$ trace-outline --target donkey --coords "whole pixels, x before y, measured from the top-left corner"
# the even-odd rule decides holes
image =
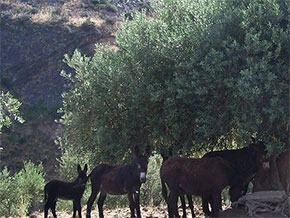
[[[83,171],[78,163],[77,167],[78,173],[78,177],[72,182],[66,182],[58,180],[53,180],[47,183],[44,188],[45,201],[44,212],[44,217],[46,218],[48,217],[48,213],[49,207],[51,210],[54,218],[57,218],[56,211],[55,209],[58,198],[68,200],[73,200],[73,217],[77,216],[76,215],[76,211],[78,211],[78,216],[81,218],[81,199],[83,195],[88,178],[87,173],[88,167],[86,163]]]
[[[139,198],[141,184],[146,182],[147,164],[148,166],[149,148],[143,156],[140,152],[138,148],[135,148],[135,154],[137,158],[129,164],[124,165],[120,166],[114,166],[106,164],[101,164],[95,167],[90,175],[91,185],[92,191],[87,203],[87,218],[90,218],[91,209],[94,202],[96,198],[98,193],[100,192],[98,201],[99,217],[104,218],[103,211],[103,205],[106,198],[107,194],[114,195],[121,195],[126,194],[128,195],[130,211],[131,211],[131,218],[135,218],[135,211],[136,209],[137,217],[140,218],[141,216]]]
[[[187,216],[186,207],[185,198],[184,194],[182,194],[178,197],[180,197],[180,201],[182,206],[183,214],[183,216],[181,217],[186,218]],[[160,151],[162,152],[160,153],[162,157],[163,161],[163,163],[170,157],[168,156],[172,157],[173,156],[172,147],[168,150],[168,154],[167,155],[164,151]],[[194,212],[192,196],[190,195],[186,195],[186,196],[188,200],[189,207],[191,211],[193,218],[194,216]],[[167,198],[167,192],[165,195],[165,198]]]
[[[246,194],[249,182],[253,179],[258,170],[262,167],[266,164],[264,163],[268,161],[266,157],[266,147],[262,141],[258,141],[254,138],[252,138],[252,143],[248,147],[240,148],[242,149],[213,151],[205,154],[202,158],[214,158],[219,157],[227,161],[230,165],[236,172],[236,173],[241,179],[241,184],[229,184],[230,186],[229,193],[231,202],[235,202],[242,196]],[[210,215],[209,206],[208,208],[209,199],[202,197],[202,204],[203,210],[206,215]]]
[[[229,184],[239,184],[241,181],[239,177],[229,164],[229,163],[221,158],[204,158],[200,159],[196,158],[189,158],[173,157],[166,160],[161,166],[160,173],[162,188],[162,194],[168,205],[168,209],[169,217],[179,217],[177,206],[177,202],[178,196],[186,194],[190,196],[195,195],[205,197],[210,200],[212,208],[212,217],[219,217],[219,210],[221,203],[221,191]],[[165,183],[169,187],[170,193],[167,198],[167,189]]]
[[[265,157],[266,153],[266,147],[262,141],[258,141],[254,138],[252,138],[252,143],[248,147],[240,148],[242,149],[227,150],[213,151],[205,154],[202,158],[210,158],[219,157],[227,161],[236,172],[236,173],[241,179],[242,184],[229,184],[230,188],[229,190],[229,194],[231,202],[235,202],[242,196],[246,194],[248,186],[248,184],[254,177],[257,172],[267,160]],[[203,211],[206,215],[210,215],[209,207],[208,204],[210,200],[203,197],[202,202]],[[185,203],[184,196],[180,196],[183,212],[183,217],[186,217],[186,208]],[[192,198],[190,195],[187,195],[188,200],[191,211],[193,211]],[[221,206],[220,204],[220,209],[222,209]]]

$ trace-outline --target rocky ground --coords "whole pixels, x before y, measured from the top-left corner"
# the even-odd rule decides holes
[[[167,218],[167,208],[164,206],[160,207],[142,207],[141,209],[141,213],[143,218]],[[246,211],[242,208],[235,208],[233,209],[229,207],[224,206],[223,210],[224,211],[220,213],[220,217],[233,218],[247,218],[250,216],[247,216]],[[116,209],[112,210],[104,209],[104,216],[108,218],[130,218],[130,212],[129,208],[122,208],[120,209]],[[278,214],[272,213],[266,212],[268,213],[259,213],[258,216],[259,218],[266,217],[271,218],[269,217],[276,218],[285,218],[285,217]],[[200,218],[204,217],[204,215],[200,206],[195,206],[194,211],[195,209],[195,212],[196,218]],[[58,217],[61,218],[68,218],[72,217],[72,213],[70,212],[58,212]],[[43,213],[38,212],[34,212],[30,217],[31,218],[38,218],[43,217]],[[95,210],[91,213],[92,217],[98,218],[98,212],[99,211]],[[187,209],[188,217],[192,217],[189,209]],[[83,209],[83,217],[85,214],[85,206]],[[181,208],[180,210],[179,214],[182,214]],[[53,216],[51,215],[50,214],[50,218]]]
[[[160,207],[142,207],[141,210],[141,214],[143,218],[163,218],[167,217],[167,209],[164,205]],[[104,216],[110,218],[125,218],[130,217],[130,213],[129,206],[128,208],[124,208],[116,209],[112,210],[104,209]],[[204,217],[201,208],[195,206],[195,213],[196,217]],[[72,213],[61,212],[63,213],[58,213],[59,218],[67,218],[71,217]],[[34,213],[31,217],[35,218],[39,218],[43,216],[41,213]],[[98,217],[98,210],[94,210],[91,214],[92,217]],[[190,211],[191,210],[187,209],[188,217],[190,217]],[[83,209],[83,215],[85,215],[85,206]],[[180,209],[180,214],[182,214],[182,212]]]

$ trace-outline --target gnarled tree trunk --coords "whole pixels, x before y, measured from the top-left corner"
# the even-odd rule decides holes
[[[283,188],[281,185],[278,172],[276,161],[277,156],[274,156],[270,158],[270,162],[269,163],[270,167],[268,168],[263,168],[259,169],[254,179],[253,184],[253,192],[262,191],[268,191],[279,190],[283,190]]]
[[[277,165],[280,181],[284,189],[284,190],[290,199],[290,149],[287,149],[289,150],[285,152],[280,155],[277,159]]]

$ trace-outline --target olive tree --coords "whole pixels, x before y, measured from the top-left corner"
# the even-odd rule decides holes
[[[63,131],[59,138],[60,145],[65,150],[75,149],[78,154],[89,153],[95,162],[106,161],[122,161],[128,157],[134,146],[138,145],[141,150],[148,146],[157,152],[166,151],[170,148],[176,153],[187,155],[207,149],[229,147],[234,145],[243,146],[249,142],[252,136],[265,141],[270,151],[281,151],[286,148],[289,138],[289,11],[287,0],[265,0],[261,1],[243,0],[165,0],[151,2],[152,8],[149,16],[142,12],[135,13],[132,20],[123,20],[116,34],[116,47],[97,45],[95,55],[89,58],[76,50],[72,57],[66,56],[65,61],[76,73],[61,72],[68,81],[68,91],[63,94],[63,106],[60,110]]]

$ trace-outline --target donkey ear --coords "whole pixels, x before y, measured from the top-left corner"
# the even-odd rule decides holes
[[[252,136],[251,139],[253,144],[256,144],[256,138]]]
[[[84,169],[85,173],[86,173],[88,169],[88,165],[86,164],[85,163]]]
[[[148,144],[145,149],[145,153],[144,156],[148,158],[149,158],[151,154],[151,150],[152,151],[150,146]]]
[[[77,166],[77,170],[79,174],[81,171],[81,167],[79,163]]]
[[[163,152],[160,153],[163,160],[164,161],[168,159],[168,156]]]

